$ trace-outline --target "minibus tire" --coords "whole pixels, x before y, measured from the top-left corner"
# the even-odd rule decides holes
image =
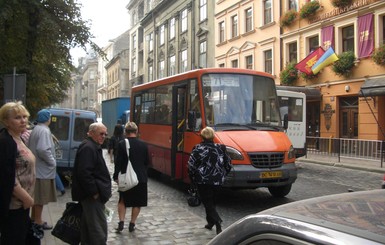
[[[268,189],[270,193],[273,197],[281,198],[286,196],[287,195],[288,195],[291,190],[292,184],[287,184],[289,185],[280,186],[276,186],[268,187]]]

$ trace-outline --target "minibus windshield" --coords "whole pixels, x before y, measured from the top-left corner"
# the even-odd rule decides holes
[[[204,102],[204,109],[208,126],[241,126],[249,128],[255,126],[280,126],[281,123],[277,101],[275,84],[273,79],[254,75],[236,74],[229,73],[227,74],[206,74],[202,76],[202,83]]]

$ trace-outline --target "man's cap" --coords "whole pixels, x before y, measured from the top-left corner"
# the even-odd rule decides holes
[[[48,121],[49,121],[50,117],[51,117],[51,113],[46,109],[43,109],[38,112],[37,122],[40,123],[44,123]]]

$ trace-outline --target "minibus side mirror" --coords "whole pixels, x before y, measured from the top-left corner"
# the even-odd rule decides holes
[[[194,131],[196,123],[196,112],[194,111],[188,111],[188,125],[187,123],[188,130]]]
[[[283,126],[285,130],[288,128],[288,114],[286,114],[284,115]]]

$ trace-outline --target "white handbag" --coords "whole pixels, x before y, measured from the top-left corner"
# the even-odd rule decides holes
[[[126,173],[122,174],[123,173],[119,172],[118,179],[118,190],[122,192],[126,191],[133,188],[134,187],[138,184],[138,179],[136,174],[133,168],[129,158],[129,153],[130,145],[128,139],[125,139],[126,148],[127,152],[128,160],[127,166]]]

